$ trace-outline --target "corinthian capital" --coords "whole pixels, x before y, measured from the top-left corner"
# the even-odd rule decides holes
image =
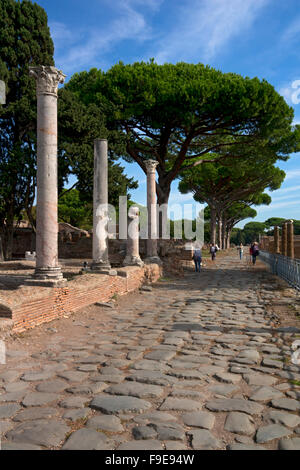
[[[34,67],[29,67],[30,73],[36,80],[37,88],[37,95],[46,94],[57,96],[58,84],[64,82],[66,76],[59,70],[52,66],[38,66]]]
[[[147,171],[147,173],[154,173],[159,163],[157,161],[153,160],[147,160],[146,162],[145,160],[145,164]]]

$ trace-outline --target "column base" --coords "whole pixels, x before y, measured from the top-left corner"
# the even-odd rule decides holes
[[[109,262],[103,262],[95,263],[93,262],[89,268],[83,268],[82,272],[84,273],[95,274],[104,274],[108,275],[113,276],[117,275],[117,271],[111,268],[111,266]]]
[[[56,267],[52,268],[48,267],[46,268],[35,268],[35,272],[31,278],[25,280],[24,283],[26,285],[38,286],[51,287],[59,287],[67,285],[67,280],[64,278],[60,267]]]
[[[93,271],[106,271],[111,269],[111,265],[110,265],[109,261],[104,261],[102,262],[92,262],[91,267],[90,265],[90,270]]]
[[[150,256],[146,258],[145,261],[146,264],[155,264],[162,265],[162,262],[160,258],[158,257],[160,256]]]
[[[126,256],[123,262],[123,266],[138,266],[143,267],[144,265],[144,263],[139,256]]]

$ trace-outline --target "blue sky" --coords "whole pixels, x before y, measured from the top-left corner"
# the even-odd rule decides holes
[[[81,0],[37,0],[46,11],[55,47],[55,65],[70,77],[73,73],[95,67],[106,70],[120,60],[126,63],[154,58],[158,63],[183,61],[206,63],[225,72],[235,72],[244,76],[266,78],[295,110],[295,122],[300,124],[300,7],[299,0],[219,0],[89,0],[85,2]],[[300,154],[293,154],[288,162],[282,162],[278,165],[287,172],[287,177],[281,188],[271,194],[273,202],[269,207],[257,208],[258,215],[256,220],[262,221],[273,216],[300,219],[299,193],[300,189]],[[132,192],[132,198],[143,205],[146,200],[146,180],[144,174],[137,164],[128,164],[124,162],[126,173],[138,179],[140,186],[138,190]],[[192,198],[188,195],[180,195],[174,182],[170,199],[171,204],[183,202],[192,203]]]

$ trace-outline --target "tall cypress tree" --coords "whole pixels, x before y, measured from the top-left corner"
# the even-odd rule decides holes
[[[18,220],[23,209],[28,209],[33,203],[35,192],[36,162],[36,111],[35,82],[29,75],[29,66],[40,65],[54,65],[53,53],[54,49],[48,25],[46,13],[42,7],[30,1],[1,0],[0,5],[0,79],[6,83],[6,105],[0,106],[0,232],[5,258],[11,258],[14,221]]]

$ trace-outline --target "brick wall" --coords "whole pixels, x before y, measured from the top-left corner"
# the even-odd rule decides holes
[[[44,296],[33,300],[24,298],[22,302],[11,308],[13,324],[13,332],[19,333],[27,329],[32,328],[43,323],[52,321],[65,315],[69,315],[77,310],[97,302],[106,302],[110,300],[114,294],[123,295],[140,287],[147,279],[154,283],[161,276],[161,268],[155,264],[147,265],[143,268],[135,267],[129,267],[123,268],[118,271],[118,276],[96,275],[85,274],[82,279],[87,280],[87,276],[92,282],[81,282],[78,280],[68,282],[66,287],[48,289],[44,288],[46,292]]]
[[[271,253],[275,252],[274,251],[274,237],[272,236],[263,236],[261,242],[261,249],[262,249]],[[294,248],[295,258],[300,259],[300,235],[295,235],[294,238]],[[281,248],[281,236],[280,238],[280,250]]]

